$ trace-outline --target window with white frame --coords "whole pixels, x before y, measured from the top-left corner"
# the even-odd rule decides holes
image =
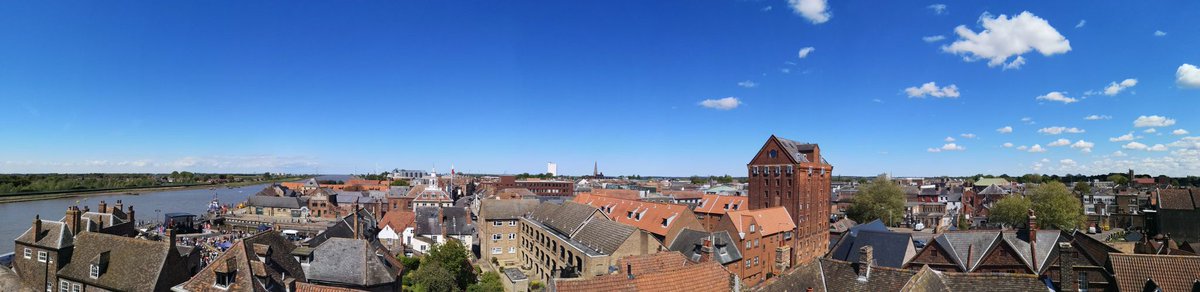
[[[508,225],[511,226],[516,226],[516,222],[517,224],[516,220],[512,220],[511,222],[510,220]]]
[[[509,240],[515,240],[516,238],[516,233],[510,233],[508,237]]]
[[[492,249],[492,254],[500,254],[502,253],[502,249],[499,247],[495,247],[493,248]]]
[[[509,249],[508,253],[513,254],[511,253],[516,253],[516,248],[514,247],[509,247]]]
[[[501,221],[493,221],[493,225],[496,226],[502,226],[503,224],[503,222]]]
[[[500,234],[493,234],[492,239],[493,240],[500,240],[502,235]]]
[[[38,262],[47,262],[48,257],[48,253],[45,251],[38,251]]]
[[[99,265],[95,264],[91,264],[89,270],[89,276],[93,279],[94,279],[98,278],[100,273],[100,269]]]
[[[32,255],[32,251],[30,248],[26,248],[24,249],[24,253],[23,255],[25,259],[30,259]]]
[[[82,289],[82,287],[80,283],[72,283],[71,288],[71,292],[80,292]]]
[[[60,280],[59,285],[59,291],[62,292],[69,292],[70,284],[71,283],[66,280]],[[48,286],[50,285],[49,283],[47,288],[48,290],[52,288],[52,287]]]

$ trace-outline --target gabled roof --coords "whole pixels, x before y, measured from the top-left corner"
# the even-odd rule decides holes
[[[163,277],[164,269],[172,256],[179,257],[178,252],[172,252],[169,242],[153,241],[119,236],[95,232],[84,232],[76,236],[76,243],[69,263],[57,272],[58,276],[89,284],[122,291],[150,291],[158,289],[164,285],[174,285],[178,283],[160,283]],[[89,274],[92,260],[100,258],[105,251],[109,253],[107,266],[97,279],[92,279]]]
[[[600,219],[596,220],[591,220],[579,228],[578,232],[571,238],[576,241],[603,254],[611,254],[619,248],[621,244],[632,234],[638,230],[633,227],[608,220]]]
[[[346,284],[362,287],[368,287],[396,282],[402,269],[391,257],[391,253],[365,240],[359,239],[333,238],[320,245],[313,250],[313,260],[307,267],[305,274],[310,282]]]
[[[660,236],[665,236],[672,225],[676,224],[685,216],[694,216],[686,205],[650,202],[591,195],[585,193],[576,195],[573,201],[577,203],[588,205],[596,208],[607,214],[610,219],[617,222],[635,227]]]
[[[288,241],[277,231],[265,231],[258,234],[234,242],[233,246],[222,253],[211,264],[200,271],[190,279],[175,287],[184,291],[211,291],[216,277],[216,272],[236,272],[235,283],[231,284],[229,291],[282,291],[288,281],[293,281],[299,283],[306,281],[302,265],[290,254],[296,247]],[[252,274],[258,274],[261,280],[252,278]],[[263,259],[259,259],[261,253]]]
[[[733,196],[713,194],[706,194],[701,198],[701,202],[695,207],[694,211],[698,213],[715,214],[724,214],[729,211],[749,209],[748,198],[743,196]]]
[[[715,261],[723,265],[742,259],[742,255],[728,232],[724,231],[707,232],[694,230],[685,228],[681,230],[679,234],[668,249],[672,251],[680,252],[684,257],[696,262],[705,254],[703,245],[705,240],[711,240],[711,252],[706,253]]]
[[[990,186],[994,185],[999,186],[1006,186],[1010,185],[1010,182],[1003,178],[981,178],[975,182],[975,186]]]
[[[741,211],[733,211],[729,212],[727,217],[733,222],[735,227],[739,233],[739,238],[744,238],[744,235],[750,231],[750,224],[756,224],[757,228],[754,232],[760,232],[765,236],[795,229],[795,224],[791,220],[791,216],[783,206],[778,207]]]
[[[1026,274],[984,273],[956,273],[940,272],[924,266],[917,270],[870,266],[868,272],[863,270],[869,267],[859,264],[825,258],[800,266],[771,283],[760,289],[764,291],[804,291],[808,287],[818,292],[829,291],[996,291],[1004,292],[1051,291],[1036,275]]]
[[[1151,280],[1165,291],[1193,291],[1196,281],[1200,281],[1200,257],[1194,256],[1125,254],[1110,254],[1112,272],[1120,291],[1141,291],[1147,280]]]
[[[693,191],[671,190],[665,190],[661,192],[662,194],[677,200],[692,199],[698,199],[703,197],[704,193],[700,191]]]
[[[1197,208],[1197,202],[1194,202],[1191,189],[1159,189],[1159,199],[1158,201],[1161,209],[1176,210],[1192,210]]]
[[[59,221],[55,221],[41,220],[41,231],[40,238],[35,241],[33,227],[31,226],[23,233],[15,239],[17,242],[56,249],[60,249],[74,245],[74,234],[67,228],[63,222]]]
[[[996,230],[973,230],[969,231],[957,231],[945,233],[935,238],[933,243],[939,245],[951,255],[951,260],[957,264],[962,271],[971,271],[978,266],[981,260],[1000,240],[1000,232]],[[970,266],[966,265],[970,262]]]
[[[857,263],[860,255],[859,250],[864,246],[872,246],[873,250],[873,256],[878,266],[901,268],[909,260],[908,255],[908,251],[913,250],[911,234],[886,231],[886,232],[867,230],[858,232],[857,236],[841,241],[838,247],[845,245],[850,247],[845,249],[846,253],[832,256],[835,259]],[[836,247],[835,250],[842,250]]]
[[[307,205],[307,200],[301,197],[286,197],[268,196],[254,195],[256,196],[250,196],[247,200],[248,206],[291,209],[299,209]]]
[[[773,136],[778,142],[785,153],[794,159],[797,163],[810,162],[804,153],[810,152],[818,148],[817,144],[809,143],[803,143],[788,139],[778,137],[773,135]]]
[[[538,205],[539,201],[535,199],[485,199],[480,202],[480,210],[479,212],[480,220],[512,220],[526,215],[533,211]]]
[[[1021,231],[1013,232],[1003,232],[1003,240],[1013,248],[1024,262],[1026,266],[1039,274],[1048,267],[1048,260],[1056,249],[1058,241],[1066,241],[1061,236],[1061,231],[1055,230],[1038,230],[1036,233],[1036,267],[1032,265],[1030,255],[1030,244],[1027,231]]]
[[[406,228],[415,227],[416,214],[414,212],[406,211],[401,211],[392,211],[385,214],[378,224],[380,229],[386,226],[391,227],[391,229],[397,232],[403,232]]]
[[[978,194],[983,195],[1005,195],[1009,193],[1004,189],[995,184],[990,184],[992,185],[989,185],[978,193]]]

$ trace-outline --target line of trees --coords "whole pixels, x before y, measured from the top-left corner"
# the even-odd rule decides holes
[[[106,174],[102,173],[88,174],[0,174],[0,194],[81,190],[127,188],[163,186],[194,183],[203,183],[213,179],[218,179],[234,181],[241,180],[263,180],[274,179],[269,173],[259,174],[201,174],[184,171],[182,172],[176,171],[169,174]],[[169,178],[173,182],[168,182],[166,178]]]

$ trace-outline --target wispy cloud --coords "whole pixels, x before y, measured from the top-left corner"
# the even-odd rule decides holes
[[[746,88],[752,88],[757,87],[758,84],[750,80],[746,80],[737,83],[738,86]]]
[[[1150,116],[1139,116],[1133,123],[1135,127],[1165,127],[1173,125],[1177,122],[1173,119],[1172,119],[1163,116],[1153,115]]]
[[[1156,30],[1153,34],[1154,36],[1159,37],[1166,36],[1167,34],[1167,33],[1160,30]]]
[[[743,103],[736,97],[727,97],[719,99],[706,99],[698,103],[702,107],[720,110],[731,110],[736,108]]]
[[[960,94],[957,86],[953,84],[943,87],[938,87],[935,82],[923,83],[920,87],[910,87],[905,89],[904,92],[911,98],[923,98],[927,96],[931,96],[937,98],[956,98],[960,96]]]
[[[1081,28],[1085,26],[1086,24],[1086,20],[1080,20],[1076,26],[1075,24],[1075,28]]]
[[[1105,115],[1090,115],[1083,118],[1086,120],[1108,120],[1112,118],[1111,116]]]
[[[1073,103],[1079,100],[1075,98],[1067,97],[1063,92],[1054,91],[1037,97],[1036,96],[1036,100],[1044,100],[1048,101],[1061,102],[1067,104]]]
[[[947,5],[945,4],[933,4],[928,6],[927,7],[927,8],[932,10],[935,14],[939,15],[947,13]]]
[[[935,35],[933,36],[928,36],[922,37],[922,40],[929,43],[941,41],[945,39],[945,36],[941,35]]]
[[[1073,127],[1068,128],[1068,127],[1057,126],[1055,127],[1048,127],[1040,129],[1036,132],[1044,134],[1055,135],[1065,133],[1076,134],[1085,132],[1085,130]]]
[[[814,51],[815,51],[815,47],[803,47],[805,48],[801,48],[798,52],[798,56],[801,60],[805,58]]]
[[[1001,128],[996,129],[996,131],[1002,134],[1006,134],[1011,133],[1013,132],[1013,128],[1010,126],[1006,126]]]

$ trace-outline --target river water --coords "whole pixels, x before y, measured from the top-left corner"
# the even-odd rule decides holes
[[[13,251],[15,239],[31,227],[35,215],[40,215],[43,220],[59,220],[63,218],[68,206],[77,205],[82,209],[85,205],[95,212],[100,201],[105,201],[110,207],[121,199],[126,209],[130,206],[134,207],[136,220],[142,221],[161,220],[162,214],[176,212],[190,213],[198,215],[204,213],[215,194],[222,204],[237,204],[266,187],[266,184],[234,188],[218,187],[212,190],[204,189],[179,190],[155,192],[144,192],[139,195],[105,195],[7,203],[0,204],[0,254]]]

